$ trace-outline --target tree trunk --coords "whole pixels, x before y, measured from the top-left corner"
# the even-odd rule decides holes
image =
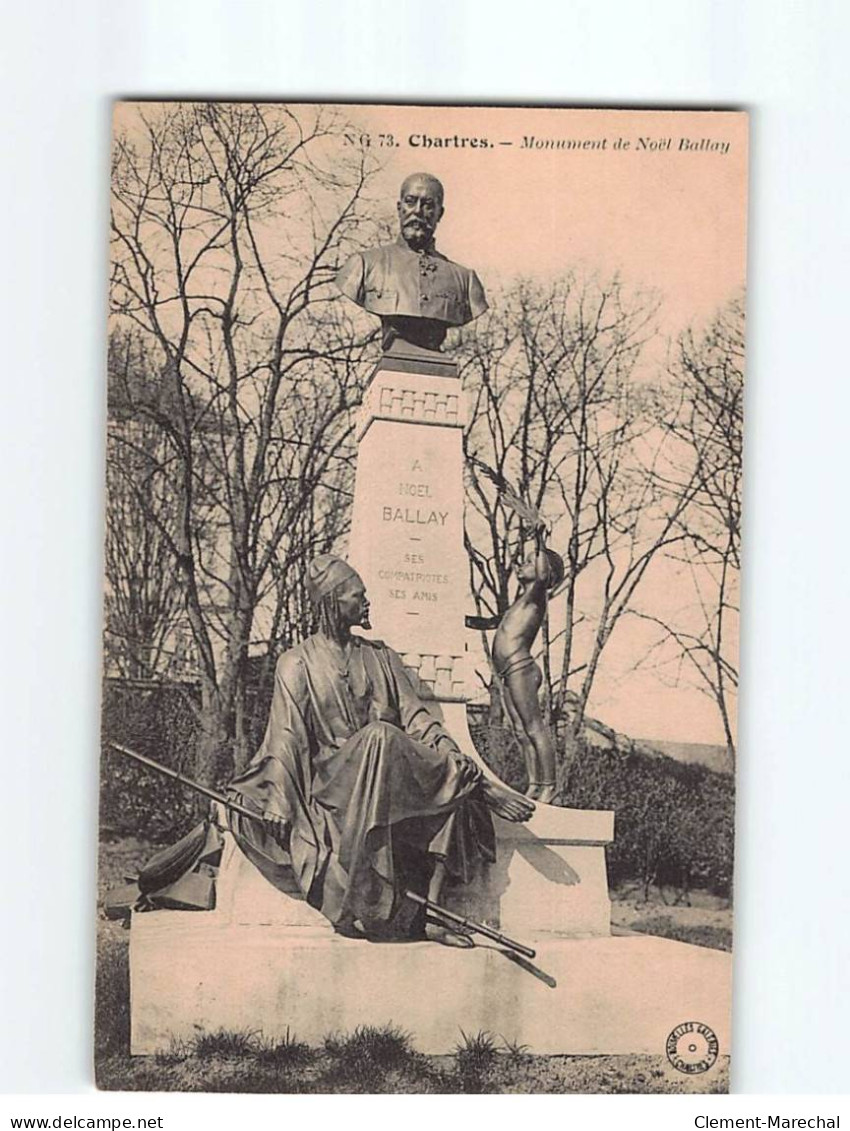
[[[202,784],[213,787],[219,784],[223,776],[227,776],[227,769],[223,764],[226,745],[227,724],[220,692],[207,680],[203,680],[201,688],[201,708],[199,718],[199,729],[195,747],[194,774],[197,780]]]
[[[575,615],[575,576],[571,573],[567,585],[565,597],[565,612],[564,649],[561,674],[553,705],[553,719],[556,724],[566,718],[568,683],[572,655],[573,635]]]
[[[567,798],[569,798],[572,772],[580,747],[580,740],[574,729],[573,720],[568,720],[563,729],[564,739],[562,752],[556,766],[556,776],[558,792]]]

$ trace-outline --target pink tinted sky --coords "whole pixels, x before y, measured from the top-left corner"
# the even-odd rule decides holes
[[[604,274],[619,270],[627,283],[657,290],[662,298],[661,326],[673,334],[686,322],[707,318],[745,280],[747,140],[747,116],[733,112],[612,111],[509,108],[345,107],[346,112],[371,134],[373,152],[387,163],[383,177],[391,200],[401,179],[412,171],[427,170],[445,181],[447,210],[438,234],[439,247],[452,258],[475,268],[485,284],[517,275],[552,276],[577,263]],[[545,150],[522,148],[523,137],[532,135],[538,139],[607,140],[606,150]],[[413,147],[410,136],[487,138],[496,148]],[[681,138],[728,143],[728,152],[681,151]],[[639,138],[672,142],[672,149],[638,150]],[[399,148],[378,148],[379,133],[393,133]],[[617,137],[632,142],[629,150],[612,148]]]

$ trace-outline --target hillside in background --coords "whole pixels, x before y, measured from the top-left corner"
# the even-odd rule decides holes
[[[653,757],[663,756],[684,764],[700,765],[719,773],[731,775],[734,771],[733,760],[725,746],[702,743],[675,742],[650,739],[633,739],[617,732],[597,720],[587,719],[585,733],[588,746],[599,749],[641,753]]]
[[[598,720],[587,718],[585,724],[585,736],[589,746],[609,750],[616,749],[622,752],[635,752],[653,756],[663,755],[683,764],[701,765],[719,773],[730,774],[734,773],[734,764],[731,755],[725,746],[705,743],[677,742],[650,738],[635,739],[617,732]]]

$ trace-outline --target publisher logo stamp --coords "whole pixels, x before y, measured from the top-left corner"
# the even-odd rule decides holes
[[[667,1057],[673,1067],[682,1073],[693,1075],[705,1072],[713,1066],[718,1056],[719,1044],[716,1035],[710,1027],[700,1022],[689,1021],[676,1026],[666,1040],[666,1051]]]

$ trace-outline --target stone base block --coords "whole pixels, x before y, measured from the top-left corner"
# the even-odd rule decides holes
[[[535,1054],[664,1054],[666,1038],[680,1023],[698,1020],[715,1031],[721,1055],[729,1052],[730,954],[647,936],[576,939],[554,938],[538,942],[535,963],[516,962],[494,946],[457,951],[431,942],[387,944],[344,939],[325,927],[288,927],[211,924],[204,913],[164,911],[133,916],[130,947],[132,1023],[131,1048],[135,1055],[165,1051],[174,1037],[184,1039],[220,1029],[261,1031],[268,1038],[282,1038],[287,1030],[302,1040],[318,1044],[328,1033],[352,1031],[356,1026],[394,1024],[409,1032],[419,1051],[435,1054],[451,1052],[465,1034],[483,1030],[526,1045]]]

